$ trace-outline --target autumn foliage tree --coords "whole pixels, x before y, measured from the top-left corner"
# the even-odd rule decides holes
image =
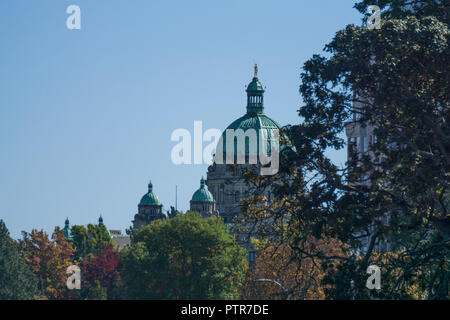
[[[45,295],[48,299],[69,299],[75,297],[74,293],[67,289],[66,283],[68,276],[66,273],[67,269],[72,263],[71,258],[74,251],[71,244],[64,236],[59,227],[56,227],[51,238],[43,231],[32,230],[31,233],[23,232],[23,239],[19,241],[20,250],[25,260],[38,280],[38,287]]]
[[[109,246],[109,245],[97,251],[96,254],[91,254],[85,257],[81,263],[82,285],[80,296],[83,299],[115,299],[120,298],[120,264],[118,251]]]
[[[323,265],[327,261],[309,254],[302,254],[302,252],[307,253],[320,252],[329,256],[342,255],[337,240],[317,239],[309,237],[306,242],[302,244],[303,248],[292,248],[287,242],[263,243],[259,241],[254,241],[255,245],[258,249],[258,254],[254,265],[250,268],[247,281],[243,291],[242,298],[253,300],[265,299],[272,300],[280,299],[307,300],[311,299],[316,300],[325,299],[325,288],[322,282],[327,273],[337,266],[331,265]]]

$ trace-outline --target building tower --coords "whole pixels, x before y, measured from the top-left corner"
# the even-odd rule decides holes
[[[260,150],[267,155],[270,155],[271,145],[275,130],[280,130],[281,126],[264,113],[264,94],[265,90],[258,78],[257,74],[258,70],[255,64],[255,73],[253,79],[246,88],[247,99],[246,113],[241,117],[230,124],[223,133],[218,145],[222,144],[222,155],[216,154],[212,165],[208,167],[206,183],[213,196],[216,201],[216,207],[224,222],[230,225],[236,220],[240,227],[239,234],[236,234],[236,239],[239,244],[247,250],[250,264],[254,262],[256,253],[250,242],[251,232],[251,226],[246,226],[239,222],[243,216],[241,210],[241,200],[250,196],[252,192],[243,175],[245,170],[259,170],[261,166],[259,160],[260,149],[264,148],[260,144],[260,139],[266,143],[267,150]],[[232,129],[235,132],[240,129],[247,135],[252,132],[256,133],[255,141],[246,137],[241,148],[235,136],[233,150],[227,150],[226,135],[228,129]],[[271,199],[271,192],[269,188],[265,190],[259,190],[269,199]],[[235,164],[227,164],[225,160],[227,155],[233,157]],[[243,155],[244,163],[238,163],[238,157]],[[257,164],[253,164],[250,160],[256,156]],[[251,141],[256,142],[256,146],[250,144]]]
[[[162,212],[162,205],[157,196],[153,191],[153,186],[150,180],[148,187],[148,192],[142,197],[140,202],[138,206],[138,212],[135,216],[133,222],[133,228],[138,229],[152,222],[152,221],[165,218],[165,216]]]
[[[194,193],[190,202],[190,210],[192,211],[199,212],[204,219],[213,215],[218,215],[218,212],[216,210],[216,204],[212,194],[210,193],[205,185],[205,181],[203,177],[200,181],[200,188]]]
[[[254,168],[258,168],[260,164],[251,164],[249,160],[251,155],[258,157],[260,149],[260,136],[267,144],[267,150],[262,150],[267,154],[271,147],[271,142],[274,135],[273,131],[282,128],[279,124],[264,114],[264,89],[257,76],[257,67],[255,64],[255,73],[253,78],[246,90],[247,94],[247,100],[246,113],[229,125],[222,135],[219,144],[222,143],[223,156],[222,163],[218,163],[217,158],[208,168],[206,184],[216,200],[216,207],[225,223],[232,223],[234,217],[238,217],[241,215],[240,204],[240,200],[250,196],[250,190],[243,177],[243,170]],[[242,150],[238,150],[236,137],[234,143],[234,150],[227,150],[226,133],[227,129],[237,130],[242,129],[245,135],[251,131],[256,132],[256,148],[250,144],[250,139],[246,137],[244,142],[245,154],[245,163],[240,164],[236,161],[239,152],[240,155]],[[235,165],[226,164],[226,154],[232,153]]]
[[[70,223],[68,218],[66,218],[65,223],[64,229],[63,230],[63,234],[65,238],[69,241],[73,241],[73,236],[72,238],[70,227]]]
[[[98,220],[98,224],[100,227],[104,225],[103,223],[103,219],[101,215],[100,216]]]

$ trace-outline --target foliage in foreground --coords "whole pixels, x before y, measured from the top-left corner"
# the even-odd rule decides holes
[[[4,222],[0,219],[0,300],[27,300],[32,299],[40,295],[41,293],[38,289],[38,281],[30,269],[22,255],[20,254],[17,243],[11,238]]]
[[[202,218],[198,213],[188,212],[175,218],[156,221],[134,232],[133,239],[133,246],[120,252],[123,265],[122,276],[127,298],[136,299],[231,299],[239,297],[239,290],[244,280],[246,269],[246,254],[244,249],[235,243],[234,238],[229,234],[223,221],[218,217]]]
[[[383,10],[381,30],[351,25],[337,32],[334,38],[325,48],[326,56],[315,55],[304,64],[300,89],[304,103],[298,111],[304,123],[286,127],[285,131],[294,148],[283,151],[279,175],[272,177],[249,177],[255,188],[254,194],[270,186],[274,188],[276,201],[269,203],[257,195],[247,201],[244,208],[248,219],[269,219],[273,221],[272,230],[260,230],[260,237],[269,237],[285,241],[294,249],[308,236],[334,238],[339,240],[348,256],[342,255],[327,257],[324,252],[310,252],[310,257],[315,260],[339,261],[337,273],[328,272],[322,281],[327,299],[366,299],[373,297],[388,299],[449,299],[450,266],[448,260],[450,253],[450,135],[449,80],[448,13],[444,12],[446,0],[434,5],[429,1],[393,1],[381,0],[376,2]],[[342,168],[334,165],[325,152],[330,149],[342,149],[346,144],[342,137],[346,127],[361,127],[363,132],[369,123],[375,127],[373,134],[367,133],[367,152],[356,154],[354,141],[347,141],[350,159]],[[366,289],[367,266],[377,262],[382,270],[382,291],[370,292]],[[364,12],[368,1],[362,1],[357,8]],[[346,252],[344,246],[351,246]]]

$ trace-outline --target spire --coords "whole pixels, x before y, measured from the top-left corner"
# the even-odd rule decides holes
[[[247,113],[263,113],[263,99],[264,89],[257,76],[258,74],[258,67],[255,63],[254,70],[254,76],[252,80],[248,86],[246,90],[247,94]]]
[[[205,187],[205,179],[203,177],[203,175],[200,181],[200,186],[203,190]]]
[[[152,182],[150,181],[149,180],[148,188],[148,192],[151,193],[153,188]]]
[[[99,223],[98,224],[99,226],[103,226],[103,219],[101,215],[100,216],[98,220]]]

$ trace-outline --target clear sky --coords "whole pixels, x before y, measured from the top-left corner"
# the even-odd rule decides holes
[[[168,1],[164,0],[1,0],[0,5],[0,219],[4,220],[14,238],[18,238],[22,230],[43,229],[50,233],[56,225],[62,226],[67,216],[72,224],[95,223],[101,213],[108,228],[123,230],[131,225],[140,198],[145,192],[150,178],[165,210],[175,203],[175,185],[178,185],[178,208],[187,211],[191,196],[198,187],[200,178],[206,174],[207,165],[173,165],[170,156],[174,143],[170,141],[171,132],[179,127],[193,131],[194,120],[202,120],[204,129],[212,128],[225,129],[228,124],[245,113],[246,98],[245,87],[252,78],[254,62],[259,65],[259,77],[265,88],[265,112],[282,125],[299,123],[296,111],[301,104],[299,92],[301,66],[314,54],[320,53],[336,32],[349,24],[361,24],[361,16],[353,7],[356,0],[295,0],[291,1],[217,0]],[[66,9],[71,3],[81,7],[81,30],[68,30],[66,26]],[[334,161],[343,163],[346,150],[333,154]]]

